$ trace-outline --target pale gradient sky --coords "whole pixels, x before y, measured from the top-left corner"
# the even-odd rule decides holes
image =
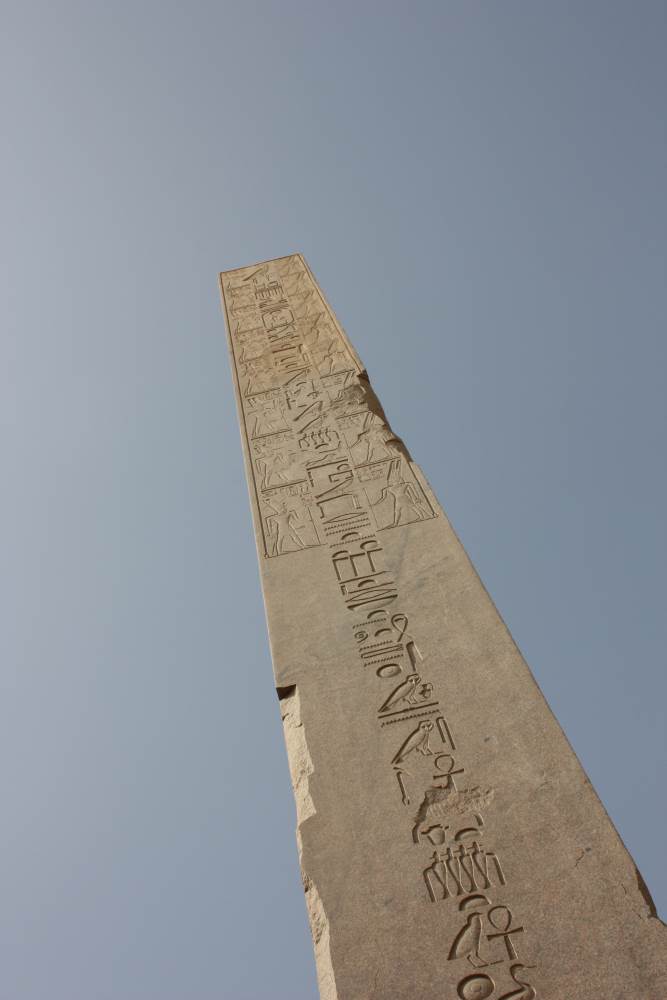
[[[4,467],[2,507],[4,566],[0,734],[4,818],[0,826],[1,1000],[315,1000],[316,984],[294,841],[295,817],[272,677],[216,278],[216,271],[299,250],[304,252],[368,368],[391,422],[420,462],[653,892],[659,911],[667,913],[664,849],[667,678],[665,424],[667,6],[662,2],[337,2],[23,2],[4,4],[2,51],[4,105],[1,407]]]

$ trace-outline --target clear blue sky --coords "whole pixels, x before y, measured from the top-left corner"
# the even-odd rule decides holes
[[[0,732],[2,783],[0,935],[4,1000],[314,1000],[317,991],[294,843],[295,819],[271,671],[216,279],[218,270],[303,250],[363,359],[393,424],[424,468],[665,915],[667,909],[664,849],[667,678],[665,423],[667,5],[662,2],[292,2],[20,2],[4,6],[1,69],[3,79],[2,442],[3,609]]]

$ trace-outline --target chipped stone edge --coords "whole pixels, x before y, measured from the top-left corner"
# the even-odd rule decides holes
[[[276,689],[278,693],[291,778],[295,798],[297,817],[297,841],[306,906],[313,940],[319,991],[321,1000],[339,1000],[330,948],[330,924],[321,897],[313,880],[304,869],[301,825],[317,812],[309,787],[309,779],[315,770],[307,743],[305,729],[302,721],[299,692],[295,685]]]

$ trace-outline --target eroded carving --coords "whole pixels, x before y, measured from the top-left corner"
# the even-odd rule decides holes
[[[296,551],[319,544],[313,525],[307,521],[307,515],[303,509],[278,498],[268,498],[265,505],[273,512],[266,517],[267,538],[270,554],[275,555]]]

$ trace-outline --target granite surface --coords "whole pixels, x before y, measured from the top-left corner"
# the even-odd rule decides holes
[[[322,1000],[667,1000],[667,937],[647,889],[420,469],[391,428],[366,373],[301,254],[222,273],[220,278],[275,676],[297,806],[298,844]]]

